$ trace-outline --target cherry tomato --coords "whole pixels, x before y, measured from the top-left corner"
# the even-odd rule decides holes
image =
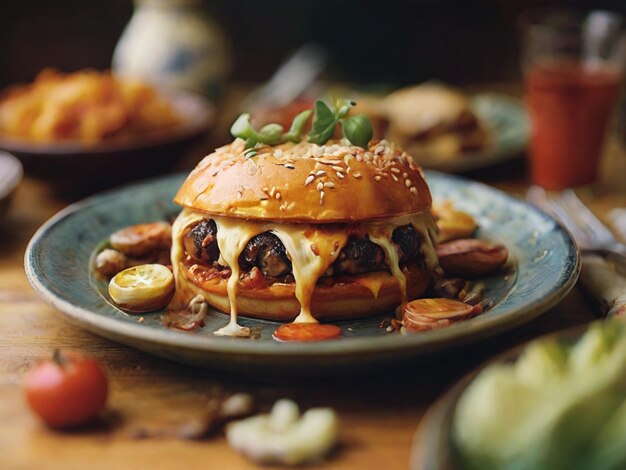
[[[314,323],[288,323],[280,326],[274,333],[273,338],[280,341],[294,341],[303,342],[320,341],[339,338],[342,333],[341,328],[334,325]]]
[[[75,353],[62,354],[55,350],[53,358],[45,361],[31,370],[27,376],[24,384],[27,401],[33,412],[42,418],[45,423],[54,428],[68,428],[85,424],[93,420],[104,407],[108,392],[107,377],[95,359]]]

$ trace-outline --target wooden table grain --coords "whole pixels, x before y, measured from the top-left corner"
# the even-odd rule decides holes
[[[593,320],[593,307],[576,289],[561,303],[544,316],[511,332],[443,357],[435,357],[426,364],[399,363],[388,369],[373,370],[366,376],[319,379],[300,379],[251,377],[193,368],[155,357],[92,335],[70,324],[53,308],[43,303],[30,287],[23,270],[23,255],[28,241],[38,226],[69,202],[54,195],[47,184],[26,178],[16,192],[12,209],[0,231],[0,468],[59,468],[130,468],[239,469],[258,468],[230,449],[223,436],[197,441],[187,441],[172,437],[138,439],[135,435],[138,429],[169,431],[200,414],[209,397],[218,392],[250,391],[258,398],[261,409],[267,410],[277,398],[289,397],[298,401],[302,407],[331,406],[337,410],[341,423],[341,445],[322,466],[335,469],[403,469],[408,465],[412,437],[425,411],[438,395],[463,375],[491,356],[532,337]],[[106,415],[100,423],[79,432],[57,432],[47,429],[26,408],[21,385],[25,372],[40,359],[50,355],[54,348],[81,350],[96,357],[109,373],[111,390]],[[525,187],[519,176],[524,174],[522,162],[513,162],[504,167],[471,175],[510,191],[521,193]],[[588,200],[601,216],[610,208],[626,203],[619,193],[623,183],[615,181]],[[621,164],[622,152],[614,149],[615,164]],[[606,174],[611,175],[614,167],[611,163]]]

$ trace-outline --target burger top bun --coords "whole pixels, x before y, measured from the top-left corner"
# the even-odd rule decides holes
[[[423,211],[431,206],[431,195],[420,168],[407,153],[385,141],[371,141],[368,149],[345,144],[341,141],[331,141],[321,146],[307,142],[289,143],[246,150],[244,140],[237,139],[230,144],[220,148],[203,159],[190,174],[179,190],[174,201],[182,206],[214,215],[249,219],[316,223],[353,222],[386,218]]]

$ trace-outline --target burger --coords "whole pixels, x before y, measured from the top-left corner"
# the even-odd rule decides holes
[[[215,309],[231,315],[230,329],[225,329],[222,334],[236,334],[237,315],[284,322],[311,322],[361,318],[390,311],[404,302],[420,297],[430,284],[438,263],[434,248],[436,228],[431,212],[431,195],[421,170],[407,153],[385,141],[372,141],[361,148],[344,139],[327,141],[323,146],[306,141],[281,143],[277,145],[258,144],[251,150],[243,139],[238,138],[203,159],[185,180],[174,199],[183,209],[173,225],[172,263],[176,284],[176,299],[185,303],[200,293]]]

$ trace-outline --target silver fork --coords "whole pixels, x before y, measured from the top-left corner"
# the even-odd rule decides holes
[[[614,260],[622,266],[626,266],[626,246],[618,241],[611,232],[591,211],[577,196],[574,191],[570,189],[557,193],[548,195],[542,187],[534,186],[528,190],[527,197],[529,201],[557,218],[569,231],[582,252],[596,253]]]

